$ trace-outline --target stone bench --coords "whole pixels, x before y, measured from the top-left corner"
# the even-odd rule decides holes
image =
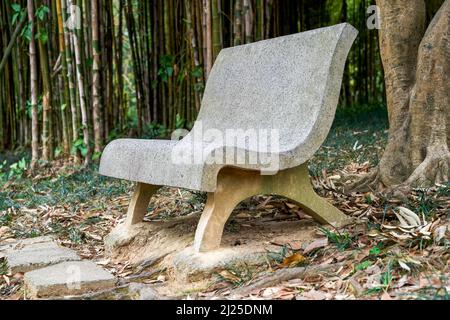
[[[348,53],[358,33],[349,23],[221,50],[211,72],[205,89],[201,109],[193,129],[180,141],[122,139],[114,141],[105,148],[99,170],[102,175],[137,182],[137,186],[128,210],[128,215],[125,223],[129,226],[142,222],[152,195],[162,186],[178,187],[207,192],[209,197],[197,228],[194,245],[195,250],[203,252],[219,248],[225,224],[236,205],[252,196],[260,194],[275,194],[292,199],[305,211],[320,222],[339,227],[349,223],[350,219],[314,192],[309,179],[307,164],[325,140],[333,122],[340,92],[343,73]]]

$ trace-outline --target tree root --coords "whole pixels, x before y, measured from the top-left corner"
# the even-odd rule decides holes
[[[427,151],[427,156],[425,159],[415,170],[412,174],[406,181],[404,184],[405,185],[416,187],[428,187],[433,186],[437,183],[445,183],[449,182],[450,170],[450,152],[446,147],[436,148]]]
[[[431,187],[437,184],[449,183],[450,179],[450,153],[446,146],[441,146],[436,148],[430,148],[425,159],[404,182],[396,185],[386,185],[385,183],[379,167],[375,168],[369,173],[365,175],[349,175],[342,178],[341,183],[344,188],[344,192],[348,194],[354,192],[360,192],[381,191],[385,193],[398,193],[399,190],[405,195],[411,187]],[[356,180],[347,184],[345,183],[350,180]]]
[[[363,175],[350,175],[343,178],[343,183],[347,180],[356,178],[356,180],[348,184],[343,184],[344,190],[345,193],[360,192],[367,192],[377,190],[380,188],[381,181],[380,178],[379,170],[380,169],[376,168],[367,174]]]

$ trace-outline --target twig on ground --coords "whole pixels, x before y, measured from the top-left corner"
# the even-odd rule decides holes
[[[231,292],[231,296],[245,296],[251,293],[264,288],[273,286],[283,282],[298,278],[304,278],[312,274],[323,273],[332,271],[341,267],[346,263],[338,263],[324,266],[321,265],[317,266],[300,267],[287,269],[280,269],[274,272],[269,276],[261,279],[245,287],[241,287]]]

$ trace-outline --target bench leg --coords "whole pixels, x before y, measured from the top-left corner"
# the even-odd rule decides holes
[[[127,227],[134,225],[143,221],[145,214],[146,216],[148,206],[152,196],[155,194],[160,187],[158,186],[141,183],[138,183],[135,190],[129,206],[126,221],[125,223]]]
[[[205,252],[217,249],[220,247],[224,227],[235,207],[241,202],[256,194],[259,189],[258,182],[251,178],[256,174],[254,172],[238,170],[230,168],[225,168],[219,172],[217,180],[217,188],[215,193],[209,193],[205,208],[199,222],[195,236],[194,249],[197,252]]]
[[[352,223],[352,219],[347,216],[325,199],[319,196],[315,191],[312,186],[307,165],[303,165],[296,168],[280,172],[276,177],[272,187],[273,193],[290,199],[297,203],[303,211],[322,224],[328,224],[336,228],[342,227]]]
[[[303,210],[321,223],[331,225],[335,227],[341,227],[353,222],[346,215],[315,193],[310,181],[307,164],[299,167],[283,171],[273,176],[262,176],[259,172],[228,168],[223,169],[218,176],[216,192],[208,194],[208,199],[205,208],[198,225],[195,237],[194,248],[195,252],[204,252],[219,249],[225,224],[236,206],[241,202],[255,195],[272,194],[283,196],[296,202]]]

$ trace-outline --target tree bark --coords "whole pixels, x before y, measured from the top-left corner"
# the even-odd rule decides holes
[[[450,0],[446,0],[430,24],[425,33],[426,8],[423,0],[376,0],[381,10],[381,22],[380,41],[381,53],[385,74],[386,89],[390,128],[388,144],[377,169],[368,176],[350,185],[349,189],[364,190],[402,185],[409,187],[427,187],[449,181],[450,155],[448,147],[450,135],[450,82],[448,76],[450,72]]]
[[[221,19],[220,14],[220,3],[219,5],[220,0],[212,0],[212,4],[211,8],[212,12],[212,30],[213,28],[212,35],[213,57],[213,62],[216,59],[222,48],[221,34],[222,30]]]
[[[8,46],[5,51],[2,59],[0,63],[0,74],[6,64],[7,60],[11,53],[15,43],[19,35],[26,20],[25,17],[27,16],[23,15],[25,16],[21,17],[19,22],[14,32],[11,37],[11,39]]]
[[[42,103],[43,108],[42,127],[42,144],[43,148],[42,153],[42,157],[44,161],[49,161],[53,160],[53,142],[54,138],[53,133],[53,117],[52,94],[52,84],[50,72],[50,66],[48,54],[47,43],[45,40],[40,38],[38,41],[38,45],[43,88]],[[36,20],[39,31],[47,33],[43,21]]]
[[[100,68],[101,62],[100,51],[99,23],[99,15],[98,0],[93,0],[91,8],[92,21],[93,61],[93,80],[92,84],[93,112],[94,138],[95,147],[94,151],[99,154],[102,150],[102,140],[103,135],[101,123],[101,105],[100,82]]]
[[[69,31],[66,24],[63,24],[63,28],[65,48],[65,54],[62,58],[66,60],[67,72],[68,89],[69,95],[71,116],[72,120],[72,142],[74,143],[78,140],[79,136],[78,130],[79,130],[77,103],[76,100],[76,89],[74,81],[73,61],[72,54],[72,43]],[[66,0],[57,0],[61,2],[61,12],[62,20],[65,21],[67,20],[66,10],[67,10]],[[72,150],[75,164],[80,164],[81,160],[79,150],[77,149]]]
[[[59,44],[60,56],[62,68],[62,73],[59,77],[59,83],[61,99],[61,116],[63,128],[62,130],[63,134],[63,145],[65,154],[70,154],[69,130],[67,123],[66,112],[66,108],[70,105],[69,94],[69,90],[67,85],[67,62],[65,58],[66,57],[64,37],[64,32],[62,12],[62,5],[60,1],[61,0],[57,0],[56,3],[57,16],[58,30],[58,40]]]
[[[244,0],[243,2],[244,10],[245,30],[245,43],[252,43],[253,41],[253,12],[252,5],[250,0]]]
[[[242,16],[242,0],[236,0],[234,10],[234,23],[233,27],[234,31],[234,46],[237,46],[242,44]]]
[[[36,46],[34,38],[35,36],[34,11],[34,5],[33,0],[28,0],[27,6],[28,16],[29,23],[31,24],[31,38],[29,44],[30,70],[30,91],[31,95],[30,99],[31,103],[32,127],[32,157],[31,166],[33,170],[35,168],[39,159],[39,129],[38,122],[37,99],[38,73],[37,72]]]
[[[204,36],[205,38],[206,51],[205,66],[205,79],[207,80],[211,71],[213,63],[213,55],[212,32],[212,24],[211,9],[211,5],[210,0],[203,0],[203,4],[204,16],[206,28],[206,32]]]
[[[73,42],[74,51],[75,53],[76,75],[78,87],[78,91],[80,103],[80,108],[82,119],[82,125],[84,144],[85,149],[86,147],[85,160],[85,165],[88,165],[90,162],[90,158],[91,154],[88,124],[88,120],[86,102],[85,92],[84,85],[84,75],[82,61],[82,55],[78,37],[76,30],[70,30],[71,37]],[[74,9],[72,0],[68,0],[68,7]],[[72,15],[75,15],[76,13],[72,11]]]

